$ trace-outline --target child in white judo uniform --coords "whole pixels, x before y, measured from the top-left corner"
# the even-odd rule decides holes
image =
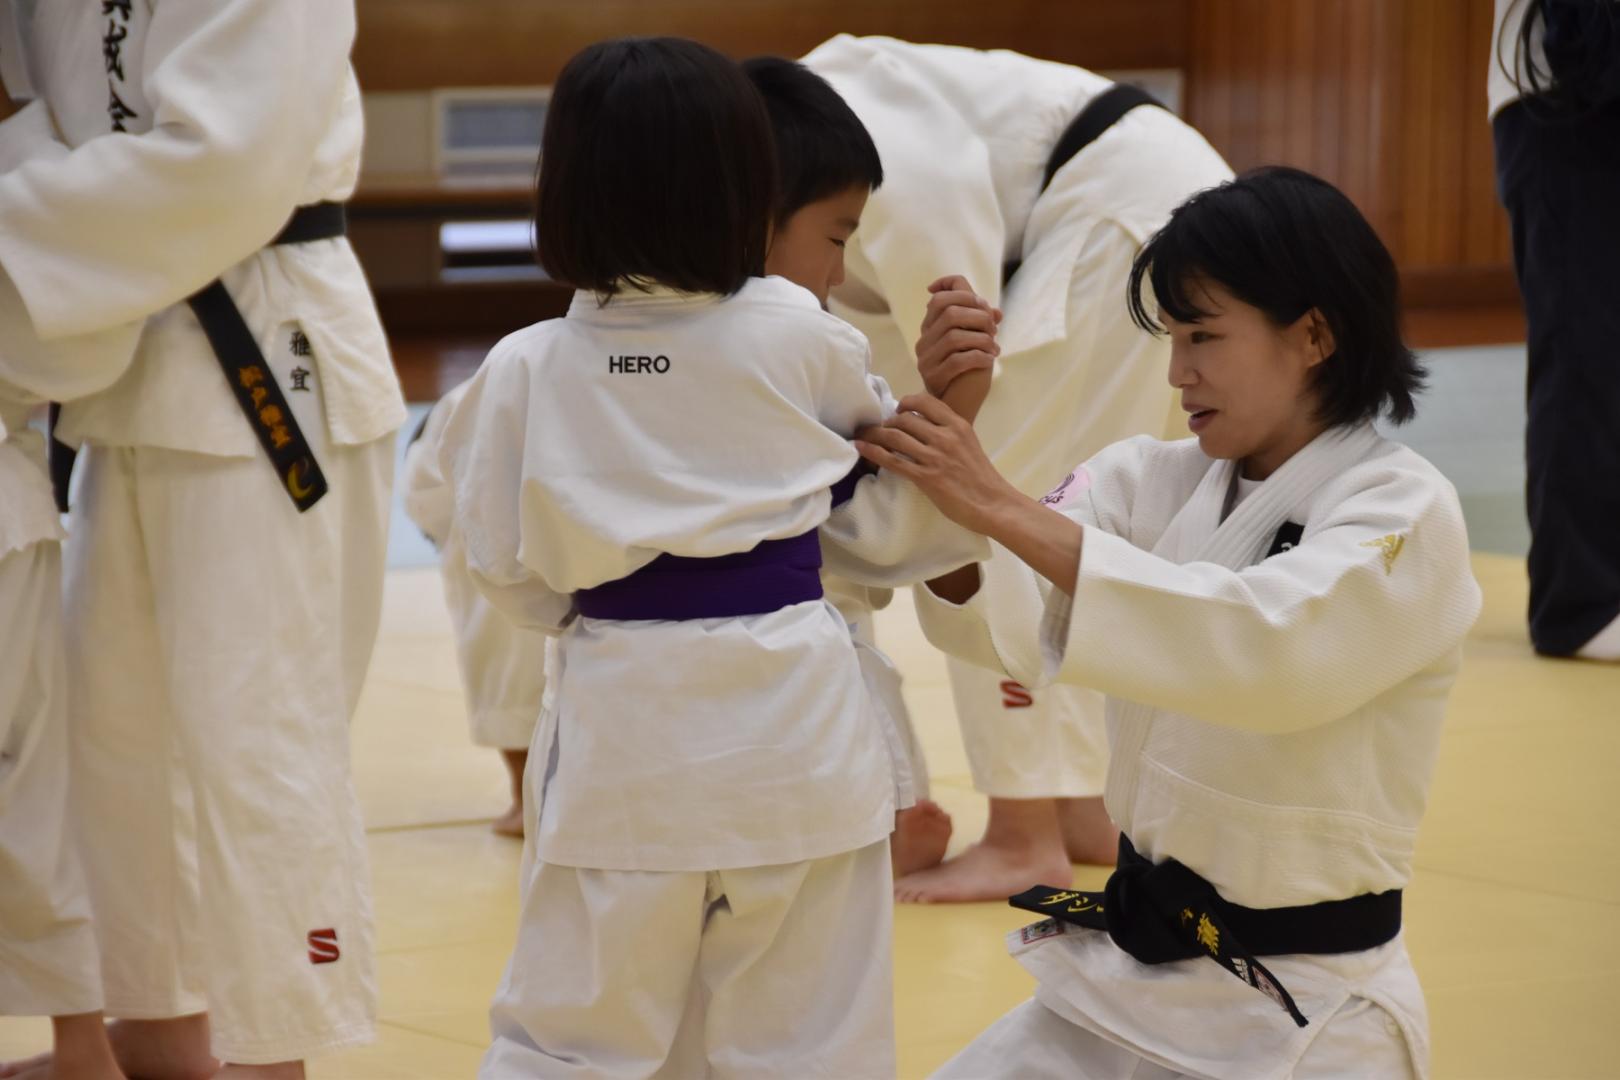
[[[856,231],[869,195],[882,184],[881,162],[865,128],[825,81],[794,61],[760,57],[742,66],[764,98],[770,116],[778,163],[778,207],[765,270],[810,290],[825,307],[830,290],[843,282],[843,251]],[[494,823],[496,832],[522,836],[522,772],[545,690],[545,635],[521,629],[495,611],[474,585],[466,567],[464,542],[454,524],[452,501],[436,460],[444,425],[466,390],[462,383],[434,405],[406,456],[402,481],[406,512],[439,548],[445,594],[455,629],[458,659],[474,742],[501,751],[513,783],[512,807]],[[896,766],[898,821],[914,821],[910,828],[898,828],[894,838],[933,852],[933,856],[893,854],[897,874],[938,861],[949,834],[948,818],[927,797],[927,771],[912,764],[923,760],[900,693],[899,673],[873,643],[871,611],[886,604],[891,592],[824,575],[828,598],[850,622],[869,690],[884,715]],[[988,376],[961,378],[990,365],[989,355],[936,367],[939,391],[953,410],[971,422],[988,389]]]
[[[1463,638],[1481,608],[1455,489],[1418,454],[1379,435],[1370,422],[1382,411],[1398,423],[1412,416],[1422,371],[1400,339],[1395,264],[1350,200],[1322,180],[1280,167],[1258,171],[1189,200],[1145,247],[1133,268],[1128,306],[1145,329],[1162,323],[1173,342],[1169,372],[1197,438],[1168,443],[1141,436],[1104,449],[1038,502],[1001,479],[967,428],[923,398],[870,441],[877,463],[915,478],[953,518],[992,537],[1020,559],[987,564],[1001,587],[984,588],[972,567],[918,594],[925,630],[942,648],[1030,683],[1078,682],[1109,694],[1108,810],[1123,831],[1119,866],[1103,893],[1035,889],[1014,902],[1051,917],[1010,936],[1011,949],[1038,980],[1034,1000],[1012,1011],[942,1069],[941,1077],[1194,1077],[1216,1080],[1427,1075],[1428,1035],[1423,998],[1402,937],[1400,909]],[[1150,280],[1158,323],[1142,294]]]
[[[546,690],[547,635],[518,627],[484,598],[468,573],[462,536],[455,526],[453,500],[439,467],[438,450],[443,428],[466,390],[465,382],[449,391],[432,408],[406,453],[401,480],[405,513],[436,546],[445,600],[451,618],[471,737],[474,744],[498,750],[508,774],[511,794],[510,807],[491,824],[495,833],[520,838],[523,834],[523,776],[529,749]]]
[[[870,130],[888,176],[849,249],[849,279],[833,293],[831,310],[868,334],[876,371],[903,395],[918,387],[912,356],[934,280],[960,274],[1006,315],[998,327],[964,305],[952,330],[959,335],[995,330],[1000,347],[993,389],[975,425],[1000,470],[1027,494],[1040,495],[1068,467],[1120,438],[1162,432],[1172,403],[1161,376],[1168,348],[1134,326],[1116,300],[1137,249],[1189,194],[1229,178],[1231,171],[1196,130],[1136,92],[1083,69],[1009,53],[839,35],[811,52],[803,62],[831,83]],[[924,868],[896,884],[901,899],[933,902],[989,899],[1065,873],[1068,861],[1110,862],[1115,835],[1100,805],[1107,757],[1101,694],[1078,685],[1032,687],[952,658],[947,667],[975,788],[990,798],[990,818],[981,841],[941,867]]]
[[[344,231],[341,204],[355,187],[363,127],[358,88],[347,60],[356,25],[352,0],[120,0],[91,4],[46,0],[35,6],[29,58],[35,84],[54,121],[37,135],[65,148],[0,175],[0,259],[39,338],[53,341],[141,322],[134,361],[112,387],[64,406],[57,435],[82,450],[65,569],[69,669],[74,672],[73,813],[92,823],[84,846],[115,1048],[126,1071],[142,1075],[251,1070],[296,1077],[305,1057],[370,1040],[375,1020],[372,926],[363,825],[349,771],[349,723],[373,644],[380,607],[394,440],[405,411],[376,310]]]
[[[771,119],[779,173],[779,208],[765,270],[808,288],[826,307],[831,293],[845,281],[845,256],[871,194],[882,186],[882,166],[876,147],[861,121],[825,80],[801,64],[781,58],[763,57],[744,62],[743,68],[764,99]],[[896,877],[940,862],[950,835],[950,817],[929,798],[929,773],[902,695],[900,673],[876,645],[872,613],[890,603],[892,592],[824,574],[827,596],[849,623],[869,689],[885,718],[896,763],[898,812],[890,849]],[[972,423],[989,390],[994,344],[992,335],[963,328],[949,342],[936,338],[927,343],[934,353],[919,364],[933,375],[927,389]],[[966,292],[955,298],[972,303],[977,312],[989,305]],[[948,304],[952,297],[936,291],[931,304]]]
[[[53,1017],[55,1076],[121,1077],[104,1028],[100,965],[76,832],[69,817],[68,687],[61,619],[61,527],[46,474],[44,440],[27,426],[30,412],[45,399],[66,400],[103,389],[120,375],[133,353],[138,326],[130,325],[47,345],[37,340],[13,283],[0,271],[0,898],[0,1014]],[[0,97],[0,175],[32,156],[53,151],[40,138],[52,125],[45,104],[38,102],[13,115],[9,98]],[[45,1076],[47,1066],[17,1067],[15,1076]]]
[[[890,964],[891,879],[887,846],[896,795],[890,753],[844,622],[822,596],[820,566],[875,585],[933,576],[985,555],[984,542],[946,523],[916,490],[888,473],[861,477],[848,436],[886,414],[884,388],[869,375],[867,343],[800,286],[762,273],[774,203],[774,154],[764,105],[736,64],[695,43],[658,38],[608,43],[581,52],[559,77],[548,113],[537,192],[537,238],[542,266],[579,290],[567,316],[517,332],[493,351],[446,426],[442,456],[474,581],[518,623],[558,635],[553,694],[534,741],[520,937],[492,1010],[493,1039],[483,1076],[890,1076],[894,1069]]]

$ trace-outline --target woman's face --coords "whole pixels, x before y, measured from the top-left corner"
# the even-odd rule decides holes
[[[1237,299],[1216,283],[1199,280],[1191,290],[1193,299],[1208,315],[1195,321],[1182,323],[1161,312],[1160,320],[1170,334],[1172,347],[1169,382],[1180,391],[1182,406],[1189,414],[1189,427],[1209,457],[1242,461],[1246,479],[1264,479],[1317,436],[1326,426],[1315,416],[1317,401],[1311,386],[1312,369],[1332,354],[1334,346],[1327,324],[1313,309],[1290,326],[1279,327],[1262,311]]]

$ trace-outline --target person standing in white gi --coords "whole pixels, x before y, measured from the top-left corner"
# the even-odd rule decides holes
[[[557,636],[552,699],[532,744],[520,936],[491,1010],[493,1042],[480,1071],[485,1077],[891,1076],[894,1070],[889,843],[897,787],[888,742],[844,621],[823,597],[819,567],[880,586],[937,575],[988,555],[988,544],[946,521],[912,484],[859,466],[847,437],[893,410],[884,385],[869,373],[866,341],[795,283],[762,276],[777,198],[771,128],[763,102],[736,64],[694,42],[657,37],[601,43],[573,57],[558,79],[547,116],[537,187],[537,251],[548,274],[579,289],[566,316],[521,330],[497,344],[448,421],[440,452],[473,577],[490,601],[520,624]],[[657,166],[656,178],[622,165],[630,159]]]
[[[46,475],[44,440],[27,426],[30,412],[45,399],[66,400],[103,389],[123,373],[133,353],[139,326],[131,324],[49,345],[36,339],[14,285],[0,272],[0,564],[0,776],[0,988],[0,1015],[52,1016],[56,1077],[121,1077],[105,1031],[99,959],[77,840],[68,821],[68,688],[60,612],[62,530]],[[42,102],[14,115],[10,96],[0,95],[0,176],[32,154],[53,152],[36,135],[50,130],[51,120]]]
[[[941,1070],[940,1077],[1192,1077],[1234,1080],[1428,1074],[1428,1018],[1400,929],[1400,891],[1407,883],[1462,640],[1481,608],[1456,491],[1424,458],[1376,433],[1372,418],[1410,419],[1423,372],[1400,338],[1395,263],[1354,205],[1329,184],[1293,169],[1261,169],[1186,202],[1141,252],[1130,277],[1128,306],[1143,328],[1164,325],[1173,343],[1169,372],[1197,438],[1169,444],[1141,436],[1104,449],[1040,502],[999,476],[967,428],[922,397],[862,447],[877,464],[915,479],[953,519],[997,539],[1021,560],[987,564],[988,589],[972,567],[916,593],[925,630],[940,647],[1034,683],[1075,682],[1107,691],[1112,759],[1105,797],[1123,832],[1119,865],[1104,894],[1038,890],[1014,902],[1058,916],[1011,935],[1011,948],[1038,981],[1035,998],[1007,1015]],[[1142,294],[1151,279],[1157,323]]]
[[[1055,154],[1078,115],[1112,88],[1109,80],[1082,69],[1012,54],[840,35],[812,51],[803,62],[833,85],[872,133],[887,175],[848,251],[848,280],[832,294],[831,310],[869,335],[876,370],[903,394],[919,387],[912,357],[933,281],[961,274],[1005,317],[995,333],[1000,348],[993,391],[975,425],[1001,471],[1028,495],[1047,491],[1074,462],[1125,436],[1162,431],[1171,401],[1161,378],[1167,347],[1132,326],[1116,299],[1137,248],[1188,194],[1230,178],[1230,170],[1198,133],[1162,108],[1133,108],[1064,162]],[[1106,755],[1100,694],[1075,686],[1032,688],[952,659],[949,673],[976,789],[991,797],[991,817],[983,840],[950,863],[906,877],[896,887],[902,900],[937,901],[992,899],[1061,873],[1069,861],[1109,862],[1115,833],[1100,805]],[[953,330],[962,337],[995,329],[989,315],[964,312]]]
[[[350,0],[43,0],[31,28],[30,67],[67,153],[31,161],[0,178],[0,266],[19,291],[35,332],[47,341],[143,322],[130,370],[108,390],[64,407],[57,435],[83,449],[66,568],[69,659],[78,681],[72,735],[76,813],[85,824],[87,860],[115,1050],[126,1071],[142,1075],[199,1075],[223,1060],[226,1074],[302,1075],[302,1058],[371,1039],[375,1009],[369,888],[362,825],[348,767],[348,724],[373,643],[380,606],[394,432],[405,413],[377,315],[355,256],[341,235],[269,247],[299,207],[343,201],[355,186],[363,122],[349,59],[355,18]],[[290,411],[330,489],[302,513],[289,496],[309,489],[273,469],[186,299],[219,278],[262,356],[254,385],[273,379],[288,409],[256,414],[278,441]]]
[[[477,588],[466,566],[465,542],[454,522],[453,496],[440,471],[438,459],[440,435],[465,391],[466,382],[450,390],[433,406],[405,456],[401,481],[405,512],[437,548],[445,599],[453,626],[457,657],[472,742],[499,751],[510,780],[511,804],[491,825],[494,832],[521,839],[523,833],[523,777],[529,748],[545,697],[548,648],[546,635],[522,629],[490,605]]]

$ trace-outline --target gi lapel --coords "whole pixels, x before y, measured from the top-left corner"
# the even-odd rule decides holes
[[[1259,489],[1238,505],[1192,554],[1197,561],[1212,562],[1238,571],[1262,559],[1280,526],[1288,519],[1309,527],[1300,514],[1321,487],[1365,457],[1381,440],[1370,423],[1349,429],[1332,429],[1322,434],[1288,460]]]

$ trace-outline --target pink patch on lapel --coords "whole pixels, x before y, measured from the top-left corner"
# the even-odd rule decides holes
[[[1084,466],[1077,466],[1059,485],[1040,500],[1042,504],[1061,510],[1074,504],[1088,491],[1091,485],[1091,478]]]

